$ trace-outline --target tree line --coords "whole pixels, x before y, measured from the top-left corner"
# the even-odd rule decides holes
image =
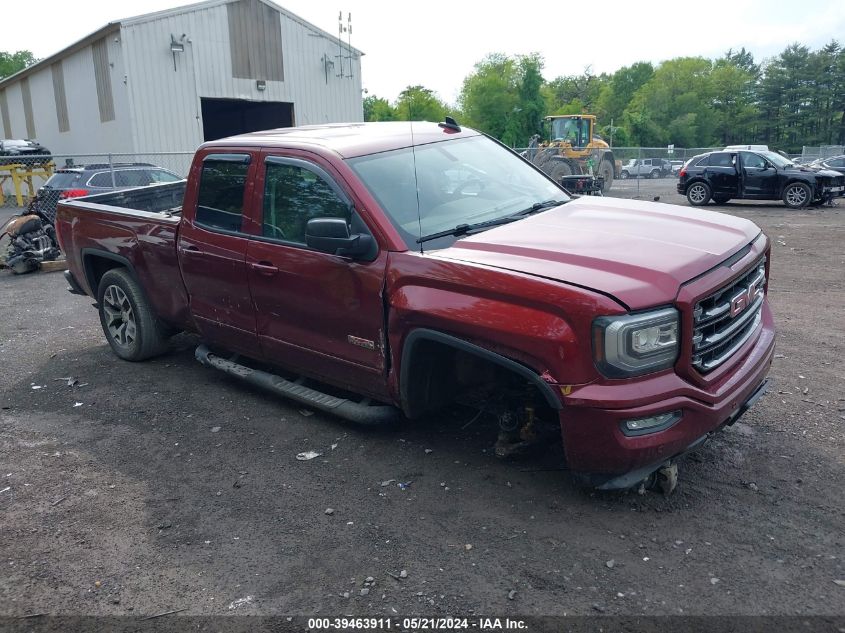
[[[598,115],[598,132],[615,146],[658,147],[673,144],[679,147],[708,147],[739,143],[761,143],[791,153],[799,153],[803,145],[845,145],[845,49],[835,40],[815,51],[798,43],[787,46],[779,55],[758,63],[747,49],[730,50],[715,61],[701,57],[680,57],[654,64],[640,61],[611,73],[593,74],[588,67],[582,74],[546,80],[543,76],[544,59],[538,54],[519,56],[492,54],[479,61],[464,81],[456,104],[450,105],[441,100],[434,91],[420,85],[407,87],[394,102],[372,95],[364,99],[365,121],[416,120],[440,121],[447,115],[516,147],[526,146],[531,135],[542,132],[541,121],[545,115],[590,113]]]

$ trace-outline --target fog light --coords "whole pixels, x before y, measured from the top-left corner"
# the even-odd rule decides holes
[[[678,421],[682,416],[681,410],[677,410],[652,416],[623,421],[622,430],[624,434],[633,436],[656,432],[668,428]]]

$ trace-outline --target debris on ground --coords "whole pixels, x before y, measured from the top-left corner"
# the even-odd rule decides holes
[[[238,599],[229,604],[228,609],[230,610],[234,610],[246,605],[252,604],[254,601],[254,596],[249,595],[243,598]]]
[[[389,479],[381,482],[381,487],[386,487],[395,482],[397,480],[393,479]]]
[[[429,454],[433,453],[433,449],[426,448],[425,451],[424,449],[425,454]]]
[[[333,515],[335,511],[333,508],[327,508],[324,512],[324,514],[329,515]]]
[[[615,565],[616,564],[614,559],[611,559],[605,562],[606,567],[610,569],[613,569]]]
[[[401,490],[405,490],[409,489],[412,483],[412,482],[408,481],[410,482],[401,482],[397,483],[397,485]]]
[[[304,409],[300,409],[299,411],[300,415],[304,416],[305,417],[309,417],[314,415],[314,412],[309,410]]]
[[[833,582],[837,585],[843,587],[845,587],[845,580],[837,579],[836,578]]]
[[[157,529],[162,530],[172,527],[172,522],[168,520],[165,520],[160,523],[157,527]]]
[[[517,592],[516,590],[511,590],[508,592],[508,596],[507,596],[509,600],[514,600],[515,596],[516,596]]]
[[[211,433],[218,433],[221,429],[221,427],[219,426],[215,426],[211,428]]]
[[[473,547],[472,544],[464,544],[466,545],[464,547],[466,551],[468,551],[472,550]]]
[[[595,602],[592,606],[593,609],[598,612],[603,613],[607,610],[602,606]]]
[[[711,585],[715,585],[719,583],[720,581],[720,579],[715,577],[711,577],[710,579],[710,583]]]
[[[311,460],[322,455],[323,454],[318,452],[311,450],[313,451],[307,451],[301,452],[296,455],[296,459],[300,461],[306,461]]]
[[[0,490],[0,493],[3,493],[10,490],[11,488],[12,487],[8,486]]]
[[[403,570],[400,571],[399,577],[404,579],[408,577],[408,575],[407,571],[403,569]]]
[[[74,408],[78,407],[83,406],[83,403],[81,402],[75,402],[73,406]]]

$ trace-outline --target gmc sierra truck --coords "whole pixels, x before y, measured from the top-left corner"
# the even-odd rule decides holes
[[[671,491],[677,479],[676,457],[705,441],[716,430],[737,420],[764,391],[774,348],[774,325],[766,294],[771,244],[755,223],[732,216],[669,205],[595,197],[570,198],[559,184],[497,141],[448,120],[443,123],[385,123],[329,125],[264,131],[206,143],[198,149],[186,181],[61,201],[56,229],[67,258],[70,291],[94,297],[105,336],[116,356],[135,362],[166,351],[168,337],[179,331],[196,332],[202,341],[195,355],[204,364],[303,403],[367,425],[386,422],[400,415],[415,421],[455,402],[474,406],[499,420],[496,454],[505,456],[547,440],[549,428],[563,445],[568,468],[584,483],[609,490],[651,482]]]

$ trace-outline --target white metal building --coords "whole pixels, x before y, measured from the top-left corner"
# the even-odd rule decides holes
[[[363,120],[360,62],[361,52],[267,0],[208,0],[201,3],[113,22],[52,56],[0,82],[0,115],[3,138],[36,138],[55,154],[181,151],[195,149],[201,142],[247,131],[330,122]]]

